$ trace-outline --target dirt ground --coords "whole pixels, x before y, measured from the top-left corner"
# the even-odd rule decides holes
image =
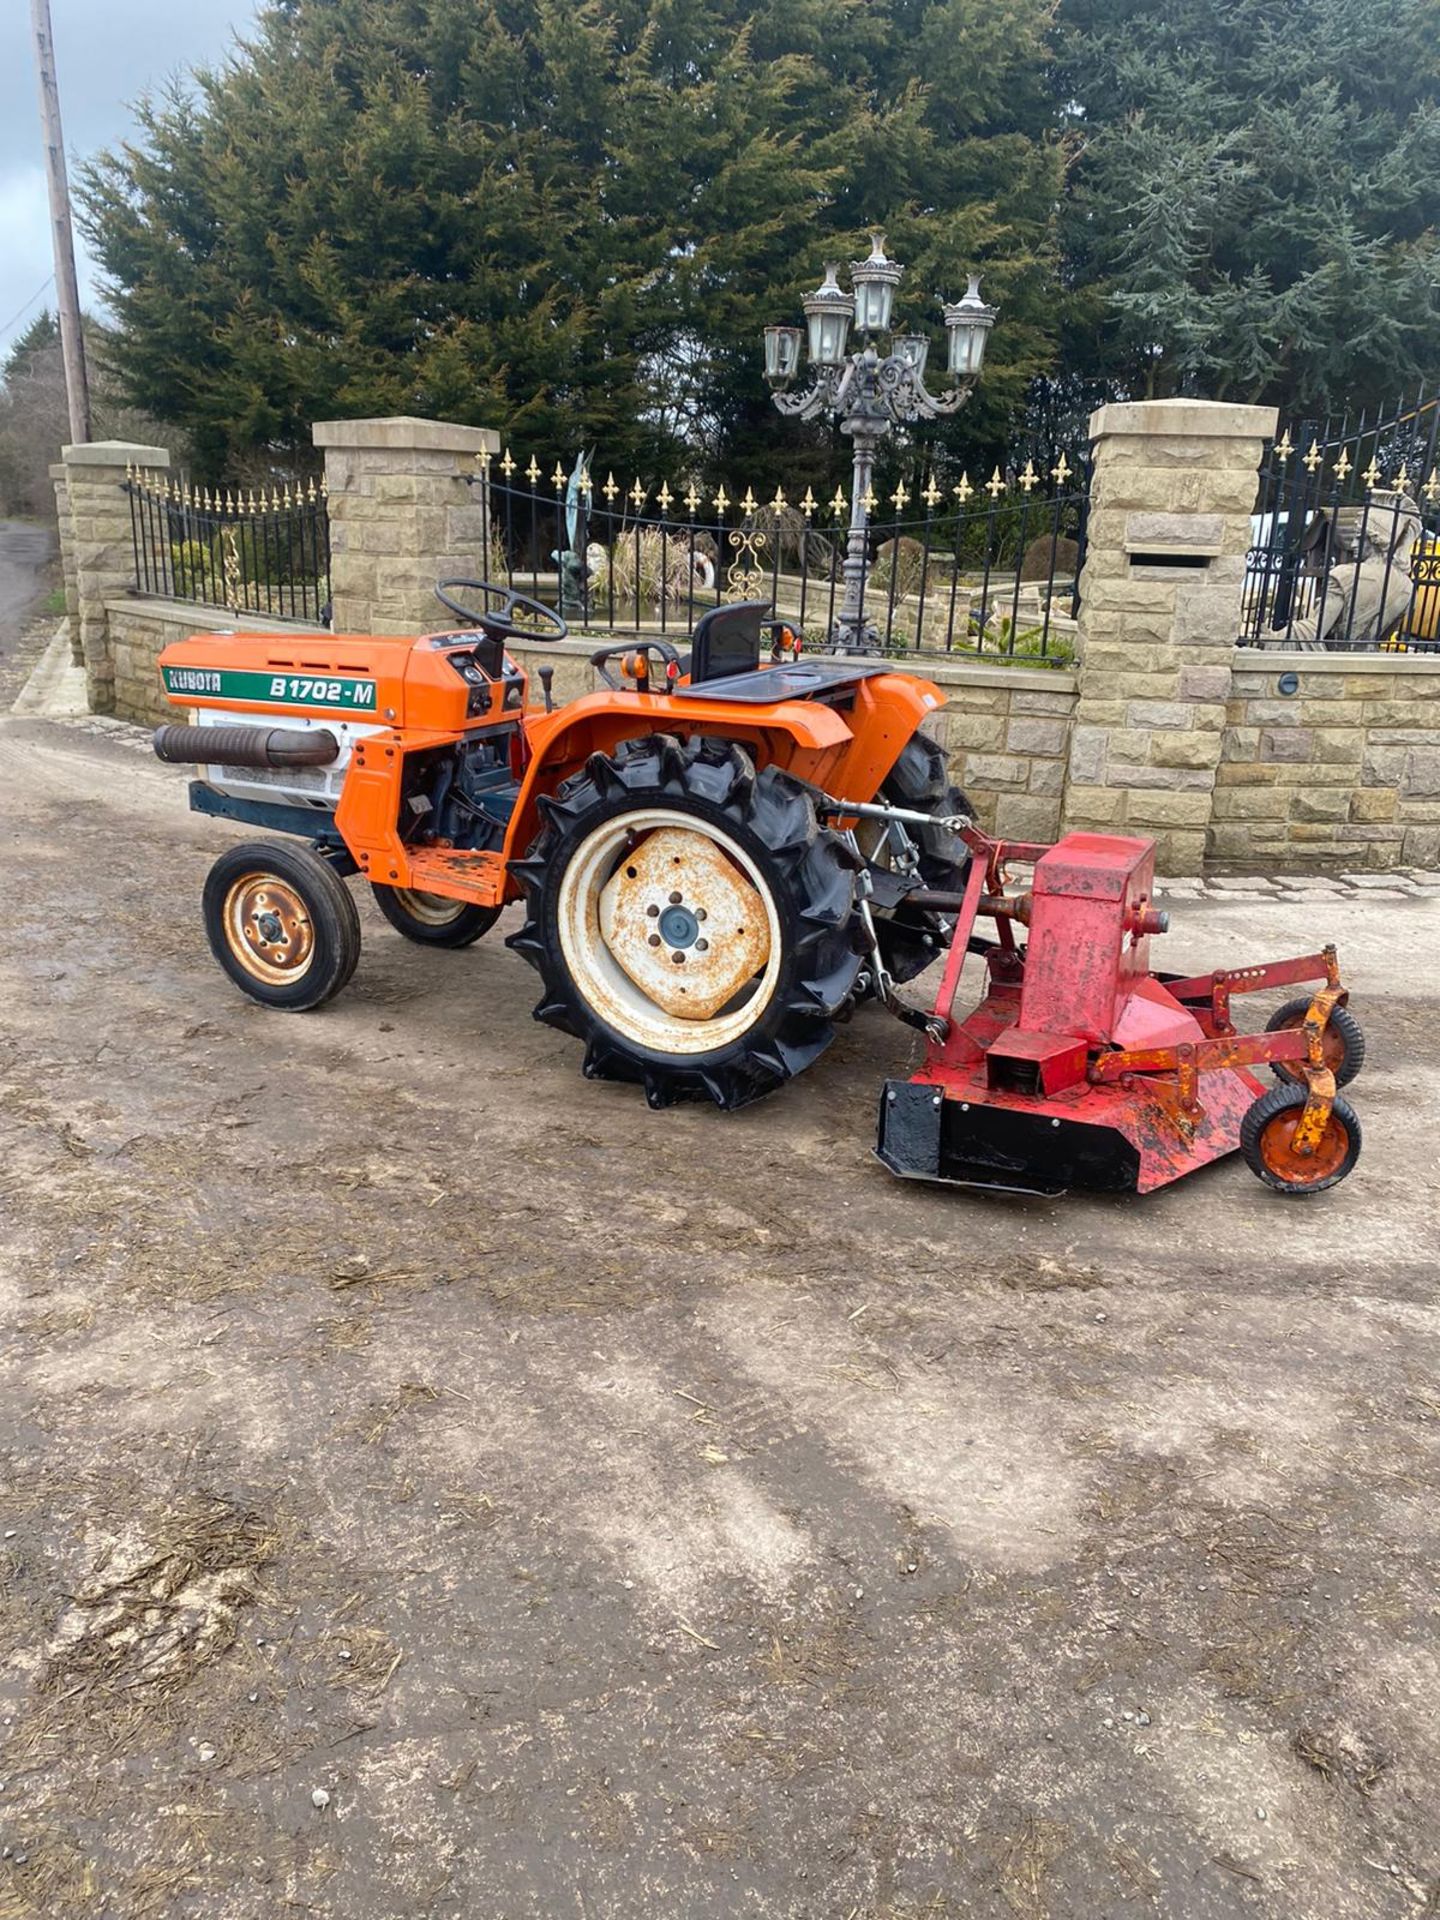
[[[1236,1159],[1146,1202],[990,1200],[894,1183],[868,1153],[878,1082],[915,1055],[912,1036],[875,1012],[857,1018],[810,1076],[749,1112],[648,1111],[633,1090],[583,1082],[575,1044],[530,1020],[535,979],[497,935],[458,955],[410,948],[364,902],[366,948],[352,988],[319,1016],[265,1014],[232,990],[207,956],[196,910],[205,868],[232,833],[185,811],[183,778],[122,737],[15,718],[0,724],[0,1211],[0,1920],[287,1920],[771,1915],[861,1920],[1145,1915],[1351,1920],[1440,1912],[1440,1617],[1437,1613],[1437,1089],[1433,902],[1181,904],[1168,946],[1182,966],[1339,940],[1372,1055],[1356,1093],[1368,1147],[1350,1184],[1303,1207],[1269,1196]]]

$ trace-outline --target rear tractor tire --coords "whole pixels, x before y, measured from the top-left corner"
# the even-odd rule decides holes
[[[247,996],[272,1009],[301,1012],[318,1007],[338,993],[351,978],[359,957],[361,937],[358,913],[352,895],[332,866],[308,848],[280,841],[241,844],[218,857],[207,876],[203,896],[204,925],[211,949],[224,972]]]
[[[912,883],[945,892],[963,891],[972,855],[957,834],[939,824],[942,818],[960,815],[973,820],[974,811],[966,797],[950,780],[946,755],[937,741],[919,731],[907,743],[882,786],[879,799],[892,805],[936,816],[934,826],[905,829],[915,848],[918,868]],[[940,957],[948,943],[953,917],[902,905],[891,909],[877,905],[874,916],[878,943],[887,967],[897,982],[910,981]],[[860,842],[874,866],[895,871],[894,847],[882,830],[871,829]]]
[[[500,907],[486,907],[432,893],[374,882],[370,886],[380,912],[403,937],[419,945],[456,949],[467,947],[486,934],[500,916]]]
[[[778,768],[756,772],[748,755],[730,741],[653,736],[622,745],[613,756],[598,753],[541,808],[544,827],[515,873],[527,891],[527,920],[507,943],[537,967],[545,987],[534,1017],[584,1040],[586,1076],[639,1083],[655,1109],[683,1099],[709,1099],[723,1109],[735,1109],[773,1090],[810,1065],[832,1040],[834,1019],[850,999],[861,966],[854,853],[844,837],[818,823],[809,791]]]

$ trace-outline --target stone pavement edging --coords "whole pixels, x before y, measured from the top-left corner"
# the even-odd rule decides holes
[[[61,620],[29,674],[10,710],[15,716],[66,719],[89,718],[87,683],[83,664],[74,661],[72,647],[72,622],[68,617]]]
[[[1298,904],[1349,899],[1440,899],[1440,869],[1406,868],[1371,874],[1316,874],[1259,876],[1163,877],[1157,880],[1156,895],[1174,899],[1206,899],[1218,901],[1254,901],[1268,898]]]

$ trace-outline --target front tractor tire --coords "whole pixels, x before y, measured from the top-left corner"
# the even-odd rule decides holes
[[[308,1011],[328,1001],[348,983],[359,958],[361,935],[359,917],[352,894],[330,864],[308,848],[279,841],[244,843],[221,854],[209,871],[203,893],[203,922],[214,957],[233,983],[258,1003],[281,1011]]]
[[[731,1110],[763,1096],[811,1064],[832,1040],[834,1019],[852,995],[860,968],[854,855],[844,837],[819,824],[808,790],[778,768],[759,771],[734,743],[658,736],[624,744],[614,756],[597,754],[540,807],[545,826],[515,873],[527,890],[528,917],[507,943],[531,961],[545,985],[534,1017],[585,1040],[584,1074],[639,1084],[652,1108],[699,1097]]]
[[[419,945],[456,949],[468,947],[490,930],[500,915],[500,907],[486,907],[445,896],[372,881],[371,890],[379,910],[392,927],[405,938]]]

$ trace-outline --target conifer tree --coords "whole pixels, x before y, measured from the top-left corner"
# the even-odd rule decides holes
[[[992,434],[1054,349],[1053,230],[1060,158],[1046,86],[1050,4],[1042,0],[582,0],[273,0],[228,64],[139,109],[138,137],[88,170],[82,196],[118,325],[110,353],[134,400],[188,432],[202,468],[216,475],[239,453],[301,457],[316,417],[410,412],[501,426],[517,449],[551,459],[594,444],[607,467],[672,475],[680,465],[790,485],[820,471],[815,439],[778,422],[760,380],[760,328],[794,316],[828,256],[859,257],[868,223],[882,221],[910,270],[899,311],[939,337],[938,294],[956,298],[972,265],[1003,308],[980,401],[945,430],[952,438]]]
[[[1440,368],[1440,15],[1429,0],[1062,0],[1060,96],[1067,104],[1073,147],[1063,231],[1070,286],[1066,363],[1138,396],[1179,392],[1319,409],[1358,408]]]

